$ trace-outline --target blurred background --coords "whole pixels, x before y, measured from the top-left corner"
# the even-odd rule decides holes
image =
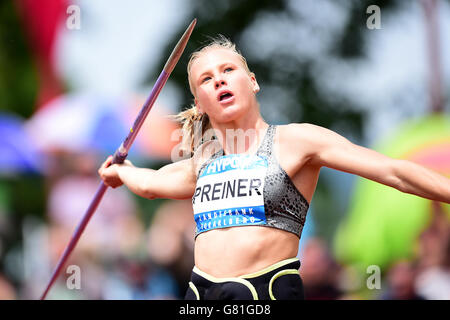
[[[0,299],[38,299],[73,232],[91,200],[100,181],[96,171],[107,155],[112,154],[125,137],[173,47],[191,20],[196,17],[198,22],[185,52],[157,101],[129,154],[129,158],[135,165],[156,168],[171,162],[171,151],[179,142],[176,132],[178,126],[167,117],[189,106],[192,101],[186,71],[188,56],[212,35],[223,34],[236,42],[262,87],[259,96],[263,117],[270,123],[309,122],[335,131],[357,144],[371,148],[392,157],[412,160],[450,177],[450,0],[403,1],[329,0],[242,1],[172,0],[163,1],[15,0],[0,3]],[[300,243],[301,270],[307,299],[450,299],[450,206],[426,200],[344,173],[323,168]],[[73,281],[72,269],[65,269],[48,295],[48,299],[178,299],[183,298],[193,264],[194,227],[190,201],[148,200],[137,197],[124,188],[108,190],[66,266],[79,266],[80,282]]]

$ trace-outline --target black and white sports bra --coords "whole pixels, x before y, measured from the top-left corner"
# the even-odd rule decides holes
[[[211,230],[221,228],[247,226],[263,226],[276,228],[296,234],[300,239],[309,206],[308,202],[295,186],[288,175],[279,164],[273,152],[273,148],[276,126],[269,125],[263,140],[255,155],[239,154],[224,155],[223,149],[218,151],[202,164],[198,172],[196,188],[192,200],[196,227],[195,238],[199,234]]]

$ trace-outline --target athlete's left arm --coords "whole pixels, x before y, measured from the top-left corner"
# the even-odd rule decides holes
[[[394,159],[373,150],[354,144],[345,138],[330,130],[322,127],[309,124],[301,124],[302,128],[302,140],[306,139],[309,146],[309,162],[314,165],[327,167],[357,175],[383,184],[397,189],[403,192],[413,194],[421,197],[446,203],[450,203],[450,179],[436,172],[425,167],[410,161],[401,159]]]

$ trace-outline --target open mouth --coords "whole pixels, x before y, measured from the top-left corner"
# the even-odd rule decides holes
[[[234,96],[231,92],[225,91],[227,92],[220,93],[218,97],[218,100],[221,102],[227,102],[231,100]]]

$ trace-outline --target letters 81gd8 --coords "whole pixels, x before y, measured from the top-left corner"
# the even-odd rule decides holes
[[[240,305],[230,305],[228,304],[223,307],[223,313],[226,315],[259,315],[263,314],[268,315],[271,313],[270,310],[270,305],[251,305],[253,304],[247,305],[244,304]]]

